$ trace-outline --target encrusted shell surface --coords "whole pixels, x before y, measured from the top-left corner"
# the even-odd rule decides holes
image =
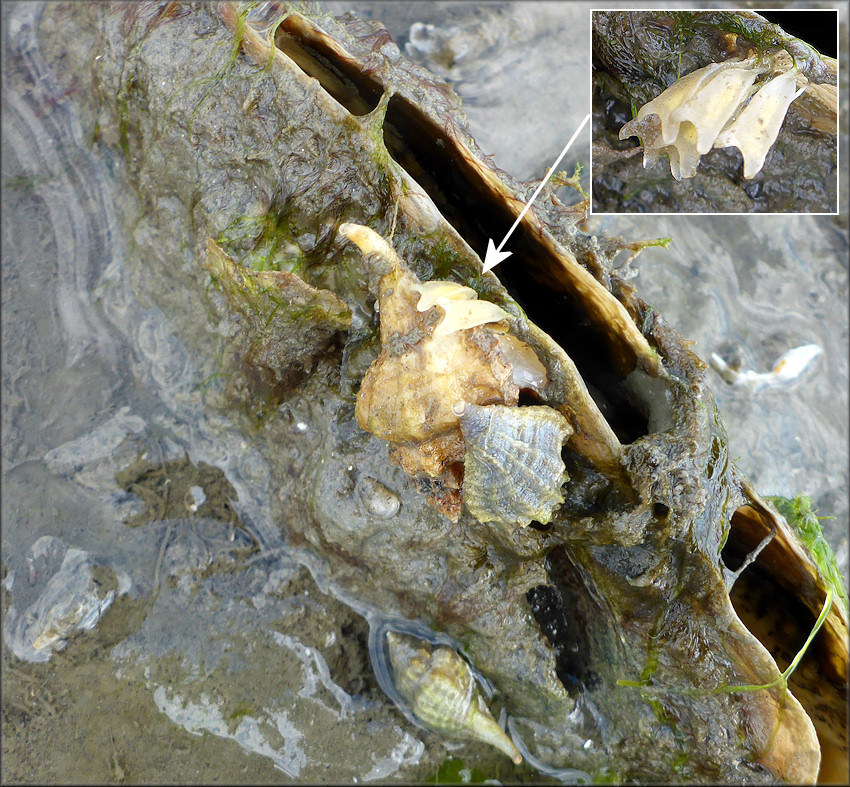
[[[532,521],[548,524],[556,507],[563,503],[561,488],[568,478],[561,456],[561,448],[573,431],[562,415],[550,407],[509,407],[498,405],[480,406],[464,404],[456,409],[465,443],[464,502],[470,512],[480,521],[509,526],[526,526]]]
[[[469,738],[490,744],[506,754],[518,765],[522,758],[515,745],[494,719],[486,705],[470,668],[453,649],[443,646],[434,648],[419,640],[390,631],[387,636],[389,653],[396,687],[419,720],[436,731],[453,736]]]

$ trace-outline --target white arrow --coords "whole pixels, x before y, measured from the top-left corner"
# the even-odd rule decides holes
[[[488,245],[482,272],[490,270],[513,253],[509,251],[502,252],[502,249],[540,192],[579,134],[592,116],[588,113],[578,128],[564,148],[514,223],[509,230],[499,246],[495,247],[492,239],[488,239]]]

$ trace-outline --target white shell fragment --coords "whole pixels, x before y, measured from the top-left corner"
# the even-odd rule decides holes
[[[16,576],[15,571],[9,574],[2,585],[14,594],[14,603],[7,612],[3,635],[12,652],[21,660],[33,662],[47,662],[53,652],[65,647],[67,639],[77,631],[87,631],[94,628],[116,597],[128,593],[132,585],[130,578],[121,568],[95,557],[89,553],[69,546],[59,538],[44,535],[32,545],[27,558],[30,577]],[[105,569],[116,586],[107,591],[97,578],[98,569]]]
[[[554,511],[564,500],[561,488],[568,478],[561,455],[562,446],[572,433],[572,429],[560,413],[547,406],[521,407],[507,407],[499,405],[479,406],[460,403],[453,410],[458,415],[465,444],[465,466],[463,486],[464,505],[479,522],[491,522],[511,528],[526,526],[532,521],[548,524]]]
[[[675,179],[689,178],[695,176],[700,156],[697,146],[698,134],[692,123],[686,121],[680,125],[679,130],[675,143],[667,148],[670,161],[671,171]]]
[[[519,389],[532,389],[542,393],[548,383],[548,375],[546,369],[533,349],[528,345],[510,334],[506,333],[497,336],[503,355],[510,365],[512,380]]]
[[[775,363],[771,371],[766,373],[760,373],[753,370],[737,370],[731,367],[717,354],[711,353],[710,360],[712,368],[730,385],[749,389],[755,393],[766,390],[787,388],[806,372],[816,357],[822,353],[822,348],[816,344],[807,344],[792,349],[783,354]]]
[[[683,77],[641,108],[635,118],[622,127],[618,137],[640,136],[644,148],[644,168],[654,164],[661,153],[666,153],[670,161],[671,173],[676,180],[694,177],[701,156],[714,147],[738,147],[744,159],[744,179],[751,179],[761,170],[768,152],[776,140],[789,106],[805,89],[796,90],[797,70],[792,67],[754,87],[756,79],[772,66],[752,57],[746,60],[733,60],[710,64]],[[791,64],[786,55],[781,61],[784,68]],[[782,53],[773,60],[775,66],[780,63]]]
[[[672,112],[671,108],[686,105],[688,101],[700,87],[722,64],[714,63],[706,67],[693,72],[683,77],[654,99],[643,106],[639,111],[637,118],[641,119],[649,114],[657,114],[662,120],[661,138],[664,145],[674,144],[679,132],[680,120],[671,116]]]
[[[396,515],[400,508],[400,499],[395,493],[379,481],[371,476],[366,476],[359,481],[358,490],[361,500],[368,513],[379,519],[390,519]]]
[[[363,255],[376,255],[397,266],[403,265],[395,251],[385,239],[369,227],[352,223],[343,223],[339,228],[339,232],[358,247]]]
[[[456,301],[473,300],[477,298],[476,292],[471,288],[447,280],[434,280],[421,282],[412,286],[412,289],[420,294],[420,299],[417,305],[418,311],[423,312],[435,305],[450,301]]]

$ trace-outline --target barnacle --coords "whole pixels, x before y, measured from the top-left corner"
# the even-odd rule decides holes
[[[714,147],[738,146],[744,160],[744,178],[753,178],[761,169],[768,151],[775,141],[790,104],[805,88],[796,91],[797,72],[783,52],[768,61],[761,61],[755,57],[710,64],[685,76],[640,108],[636,117],[622,127],[618,137],[640,136],[644,146],[644,167],[653,164],[663,152],[669,156],[672,175],[678,180],[695,176],[700,156]],[[757,78],[772,67],[780,73],[754,87]]]
[[[395,678],[395,685],[401,695],[409,704],[414,716],[429,727],[448,735],[476,740],[492,745],[509,756],[518,765],[522,760],[520,752],[492,716],[482,697],[470,668],[453,649],[443,646],[435,648],[405,635],[389,632],[387,637],[390,660]]]

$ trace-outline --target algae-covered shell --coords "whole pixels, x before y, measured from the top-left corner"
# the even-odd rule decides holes
[[[499,405],[479,406],[462,403],[456,407],[465,443],[464,501],[467,508],[479,521],[511,526],[524,526],[534,521],[548,524],[556,507],[563,503],[561,488],[568,478],[561,455],[562,446],[573,431],[562,415],[550,407],[508,407]]]
[[[495,720],[486,705],[470,668],[453,649],[443,646],[434,648],[419,640],[390,631],[387,636],[390,659],[397,689],[419,720],[436,731],[453,736],[469,738],[490,744],[506,754],[518,765],[522,758],[517,748]]]

